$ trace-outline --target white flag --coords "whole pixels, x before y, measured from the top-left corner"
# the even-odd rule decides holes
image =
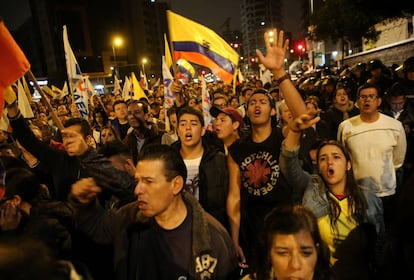
[[[173,77],[166,64],[165,57],[166,56],[162,56],[162,73],[163,77],[164,93],[164,99],[165,117],[166,131],[170,131],[170,125],[167,113],[170,108],[173,107],[175,99],[175,94],[172,93],[171,89],[171,85],[173,81]]]
[[[210,97],[204,77],[202,75],[198,78],[201,79],[202,101],[202,106],[205,123],[205,126],[206,130],[212,131],[213,129],[213,124],[212,122],[213,120],[210,114],[210,109],[212,105],[211,104]]]
[[[114,88],[113,93],[116,95],[122,94],[120,83],[120,82],[116,75],[114,77]]]
[[[145,71],[144,73],[141,73],[141,76],[143,80],[142,84],[142,88],[148,90],[148,82]]]
[[[84,81],[86,85],[86,88],[88,95],[89,98],[94,97],[92,96],[97,95],[96,91],[94,87],[87,76],[84,76]]]
[[[86,88],[87,93],[88,101],[89,102],[94,106],[98,105],[96,104],[94,104],[93,101],[93,96],[97,95],[96,91],[94,87],[90,81],[88,77],[89,76],[84,76],[84,80]]]
[[[65,24],[63,27],[63,39],[65,55],[67,70],[68,77],[71,82],[76,83],[72,80],[77,80],[82,79],[82,74],[78,63],[77,62],[76,58],[71,48],[68,38],[66,26]]]
[[[131,85],[131,83],[128,77],[126,76],[125,77],[124,85],[123,87],[122,96],[123,100],[126,100],[124,101],[131,99],[130,91]]]
[[[245,79],[240,69],[239,68],[237,72],[238,74],[238,79],[240,83],[244,82],[245,80]]]
[[[77,109],[79,112],[81,117],[87,120],[89,119],[88,108],[88,94],[83,79],[79,79],[76,84],[74,88],[73,99]]]
[[[26,93],[22,84],[19,79],[17,83],[18,95],[18,105],[19,109],[22,114],[24,118],[34,118],[34,114],[31,107],[27,97]]]
[[[161,82],[161,80],[159,77],[158,79],[154,85],[152,86],[154,87],[159,86]]]
[[[87,120],[89,119],[88,99],[88,95],[83,79],[81,71],[79,65],[76,60],[76,58],[71,48],[68,38],[66,26],[65,24],[63,27],[63,39],[65,54],[66,63],[67,69],[67,73],[71,87],[73,90],[73,98],[75,105],[79,112],[82,117]]]
[[[260,68],[259,71],[260,80],[261,80],[263,85],[265,85],[267,83],[271,83],[272,81],[272,75],[270,71],[271,70],[266,69],[263,64],[260,64],[259,67]]]

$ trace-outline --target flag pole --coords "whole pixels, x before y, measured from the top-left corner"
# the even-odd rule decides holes
[[[107,114],[105,106],[103,103],[103,100],[102,102],[101,98],[99,94],[96,94],[96,95],[98,99],[98,101],[102,108],[105,112],[105,114]],[[93,96],[92,97],[93,99]],[[108,116],[109,118],[109,115]]]
[[[62,123],[55,112],[54,112],[53,108],[50,103],[45,94],[38,83],[34,75],[30,69],[29,69],[27,73],[28,76],[30,80],[34,83],[34,87],[36,88],[40,95],[41,95],[43,104],[45,105],[50,112],[52,118],[58,128],[58,129],[62,131],[64,128]]]

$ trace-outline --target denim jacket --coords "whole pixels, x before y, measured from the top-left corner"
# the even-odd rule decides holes
[[[320,176],[316,174],[312,175],[304,171],[301,166],[298,158],[299,146],[293,150],[287,150],[283,141],[280,156],[280,164],[281,170],[293,189],[294,201],[300,201],[305,206],[309,208],[315,215],[318,218],[329,214],[329,202],[326,193],[327,188],[324,182]],[[367,213],[367,217],[361,222],[375,225],[377,234],[381,235],[385,231],[383,216],[383,208],[381,200],[372,192],[364,189],[363,192],[367,201],[368,206]],[[357,220],[361,220],[357,217],[353,217]]]

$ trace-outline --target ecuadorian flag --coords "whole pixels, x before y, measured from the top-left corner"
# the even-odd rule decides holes
[[[204,26],[170,11],[167,11],[167,17],[168,21],[170,38],[173,48],[173,55],[174,61],[181,59],[207,67],[217,76],[226,83],[231,83],[238,64],[239,57],[236,51],[223,39],[213,31]]]

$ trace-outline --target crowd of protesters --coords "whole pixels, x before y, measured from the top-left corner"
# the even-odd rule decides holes
[[[414,248],[409,225],[414,221],[412,193],[414,150],[414,57],[407,58],[401,67],[388,67],[377,59],[334,70],[324,67],[303,73],[287,74],[282,68],[286,45],[281,32],[272,46],[265,34],[266,56],[258,53],[260,60],[273,74],[272,82],[263,83],[259,78],[253,77],[234,86],[219,81],[207,83],[211,103],[212,129],[206,129],[202,101],[202,88],[198,82],[183,84],[177,80],[170,86],[175,98],[174,106],[166,111],[164,105],[164,85],[154,85],[145,91],[147,97],[139,100],[123,100],[121,94],[111,93],[94,96],[89,105],[89,120],[80,118],[70,96],[49,101],[64,127],[61,131],[42,102],[32,102],[34,118],[25,120],[15,103],[6,105],[11,131],[0,131],[0,156],[3,180],[0,214],[0,251],[13,253],[10,245],[25,239],[23,251],[37,250],[46,256],[40,270],[53,265],[53,275],[42,279],[81,279],[67,277],[72,273],[83,279],[173,279],[171,275],[181,275],[190,279],[265,279],[276,279],[274,271],[283,276],[273,259],[283,256],[289,259],[286,270],[300,271],[304,265],[294,254],[318,256],[316,279],[387,279],[409,272]],[[286,242],[273,248],[272,234],[296,235],[303,226],[310,232],[315,243],[293,254]],[[271,209],[286,205],[302,204],[306,210],[281,208],[288,217],[301,214],[304,222],[299,227],[288,229],[292,224]],[[22,262],[29,264],[33,260],[17,256],[6,262],[0,258],[0,278]],[[58,267],[49,263],[49,256],[61,260]],[[39,239],[47,252],[37,248]]]

